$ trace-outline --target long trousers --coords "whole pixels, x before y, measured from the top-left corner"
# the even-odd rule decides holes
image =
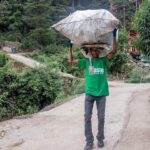
[[[92,126],[91,119],[92,117],[93,105],[96,100],[97,111],[98,123],[98,125],[97,140],[99,141],[104,139],[104,131],[105,115],[105,108],[106,100],[106,96],[96,96],[86,95],[85,100],[85,112],[84,116],[85,126],[85,133],[86,141],[91,143],[92,142],[94,141],[94,137],[92,131]]]

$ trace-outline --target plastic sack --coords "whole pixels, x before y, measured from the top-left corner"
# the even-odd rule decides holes
[[[90,44],[101,43],[106,44],[109,46],[111,46],[112,38],[112,32],[117,25],[119,24],[119,20],[108,11],[104,9],[101,9],[97,10],[89,10],[77,11],[73,13],[64,19],[60,21],[52,26],[53,27],[58,31],[71,40],[75,44],[79,47],[82,47],[83,45]]]

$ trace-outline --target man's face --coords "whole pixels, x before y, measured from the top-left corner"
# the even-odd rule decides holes
[[[100,55],[103,49],[104,48],[92,48],[91,51],[92,58],[98,58]]]

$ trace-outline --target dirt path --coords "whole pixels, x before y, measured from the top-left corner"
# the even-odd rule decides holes
[[[11,53],[7,53],[8,56],[17,61],[22,63],[27,66],[31,68],[40,67],[45,67],[46,65],[41,63],[37,61],[32,59],[33,58],[28,58],[22,55],[22,53],[17,53],[13,54]],[[59,75],[63,77],[75,79],[73,78],[77,78],[76,77],[70,74],[62,72],[58,72]]]
[[[40,63],[30,58],[28,58],[20,54],[16,54],[8,53],[9,56],[13,59],[24,64],[29,67],[33,68],[37,67],[41,67],[44,66]]]
[[[84,144],[83,111],[84,95],[82,95],[70,101],[51,110],[35,114],[27,118],[18,119],[14,119],[0,123],[0,150],[83,150]],[[110,82],[110,95],[107,100],[106,118],[105,129],[105,146],[102,150],[147,150],[150,146],[150,132],[149,134],[150,129],[148,125],[150,122],[149,118],[150,94],[150,84],[134,84],[114,83]],[[97,125],[96,110],[94,105],[93,122],[93,129],[94,135],[96,135]],[[95,145],[94,150],[97,150],[96,141],[95,139]]]

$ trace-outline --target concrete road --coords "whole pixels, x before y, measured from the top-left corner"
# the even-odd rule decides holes
[[[68,102],[48,111],[42,112],[29,116],[24,117],[19,119],[14,119],[3,122],[0,123],[0,150],[83,150],[85,142],[84,133],[84,124],[83,120],[84,108],[84,94]],[[107,98],[105,132],[105,146],[102,150],[150,150],[150,117],[149,119],[150,111],[150,84],[129,84],[114,82],[110,82],[110,96]],[[94,111],[92,120],[93,122],[93,132],[96,137],[97,127],[96,108],[94,105]],[[95,140],[94,150],[97,150],[96,139]]]

